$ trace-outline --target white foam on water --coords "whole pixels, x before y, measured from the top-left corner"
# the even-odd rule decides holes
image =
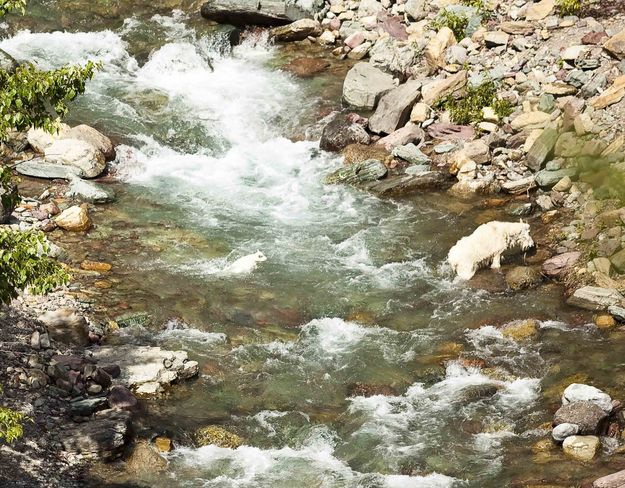
[[[316,486],[329,488],[337,486],[348,488],[357,488],[365,480],[386,488],[413,488],[450,488],[456,483],[454,478],[435,473],[424,476],[384,475],[373,473],[359,473],[334,456],[334,445],[331,439],[322,435],[297,448],[285,447],[278,449],[263,449],[247,446],[231,449],[222,448],[212,445],[197,449],[181,448],[174,451],[168,456],[175,465],[185,465],[195,468],[195,476],[204,482],[203,486],[211,487],[264,488],[268,486],[300,486],[301,481],[306,480]]]

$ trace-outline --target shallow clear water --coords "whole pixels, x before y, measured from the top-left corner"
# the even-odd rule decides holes
[[[94,278],[82,277],[85,295],[94,300],[102,317],[111,318],[128,311],[147,311],[154,317],[150,328],[124,329],[110,340],[184,348],[201,363],[200,379],[174,388],[165,399],[146,402],[146,415],[139,422],[139,433],[162,431],[174,437],[180,447],[171,454],[168,475],[143,481],[149,486],[230,487],[408,487],[505,486],[514,479],[536,478],[567,482],[589,475],[585,469],[554,455],[549,463],[538,464],[529,446],[546,435],[542,427],[559,395],[558,382],[583,368],[597,386],[619,387],[592,352],[603,339],[582,317],[562,306],[558,287],[514,294],[455,283],[443,260],[451,244],[491,214],[441,195],[425,195],[401,201],[382,200],[348,188],[322,185],[323,176],[342,161],[317,149],[318,119],[339,103],[341,66],[314,80],[300,81],[278,68],[294,53],[271,46],[261,37],[252,37],[230,53],[221,34],[182,12],[91,18],[82,11],[73,32],[14,32],[0,46],[21,59],[32,59],[45,68],[97,58],[105,64],[73,111],[73,121],[94,124],[118,141],[118,159],[113,166],[118,203],[95,210],[96,228],[86,237],[54,233],[76,263],[86,258],[111,262],[110,289],[92,288]],[[188,433],[207,423],[219,423],[247,439],[244,447],[234,450],[210,446],[194,449]],[[541,319],[541,341],[519,345],[502,336],[497,324],[530,317]],[[260,249],[269,258],[250,275],[234,276],[223,273],[229,262]],[[616,358],[625,349],[617,336],[609,357]],[[51,17],[38,31],[58,27]],[[361,397],[363,385],[377,395]]]

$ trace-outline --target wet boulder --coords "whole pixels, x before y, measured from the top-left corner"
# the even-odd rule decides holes
[[[163,471],[167,468],[168,463],[166,459],[160,455],[157,449],[146,441],[139,441],[136,444],[131,454],[126,460],[125,466],[127,471],[139,476]]]
[[[269,36],[278,42],[288,42],[304,40],[310,36],[317,37],[323,32],[320,24],[318,21],[311,19],[301,19],[283,26],[276,27],[270,30]]]
[[[600,441],[598,437],[594,436],[585,436],[575,435],[566,438],[563,443],[563,451],[568,456],[579,461],[588,462],[594,458],[600,445]]]
[[[483,383],[485,384],[470,385],[462,389],[455,400],[460,403],[465,404],[486,400],[492,398],[501,388],[499,384],[491,383]]]
[[[19,64],[13,57],[4,50],[0,49],[0,70],[10,73],[14,73],[17,68]]]
[[[578,402],[590,401],[590,402],[594,403],[607,413],[611,412],[613,408],[612,399],[609,395],[594,386],[577,383],[573,383],[564,390],[562,397],[562,404],[566,405]]]
[[[370,136],[364,128],[362,124],[355,122],[353,118],[348,114],[341,113],[336,115],[323,129],[320,141],[320,149],[328,151],[340,151],[352,144],[357,144],[368,145],[370,141]]]
[[[201,15],[205,18],[219,23],[230,24],[237,27],[244,27],[248,25],[253,25],[269,27],[283,25],[304,18],[312,18],[323,6],[323,2],[319,0],[209,0],[201,6]]]
[[[84,124],[81,124],[68,130],[61,135],[60,139],[77,139],[88,143],[94,147],[102,153],[106,161],[114,160],[116,155],[112,141],[106,136],[94,128]]]
[[[62,229],[73,232],[85,232],[91,228],[92,222],[88,211],[85,206],[73,206],[68,208],[55,217],[54,222]]]
[[[302,78],[311,78],[326,70],[331,64],[327,61],[321,58],[303,57],[292,59],[284,68],[284,69]]]
[[[340,168],[326,177],[324,181],[327,184],[343,184],[356,185],[372,181],[377,181],[387,176],[388,170],[382,162],[374,159],[370,159],[362,162],[356,163]]]
[[[198,429],[195,433],[194,436],[195,441],[198,446],[215,445],[224,448],[235,449],[244,444],[244,439],[222,427],[214,425],[209,425]]]
[[[605,419],[609,415],[597,405],[589,401],[580,401],[562,406],[555,414],[553,420],[553,425],[557,426],[561,424],[573,424],[578,426],[579,430],[578,434],[585,435],[592,434],[592,435],[601,433]]]
[[[515,290],[515,291],[538,286],[542,280],[542,276],[539,270],[532,267],[522,266],[516,266],[506,273],[506,282],[511,290]]]

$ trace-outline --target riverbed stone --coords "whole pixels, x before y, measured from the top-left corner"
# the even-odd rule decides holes
[[[47,163],[41,158],[34,158],[34,159],[17,164],[15,170],[22,175],[36,178],[53,179],[68,179],[73,176],[78,176],[81,172],[79,168],[61,164]]]
[[[157,449],[146,441],[142,439],[142,441],[137,442],[131,454],[126,461],[125,466],[126,470],[136,475],[142,475],[155,473],[163,471],[167,468],[168,463],[166,459],[160,455]]]
[[[579,461],[586,462],[591,461],[594,457],[600,445],[600,441],[598,437],[594,436],[583,436],[575,435],[566,438],[563,443],[563,449],[565,454]]]
[[[54,222],[62,229],[73,232],[84,232],[90,229],[92,225],[92,222],[87,209],[85,206],[73,206],[68,208],[55,217]]]
[[[44,160],[49,163],[66,165],[72,167],[78,168],[80,176],[88,178],[93,178],[98,176],[103,172],[106,167],[106,163],[103,153],[90,143],[79,139],[72,138],[68,139],[60,139],[56,140],[44,150]]]
[[[115,192],[111,189],[99,184],[76,177],[70,177],[70,183],[66,195],[70,197],[74,197],[86,202],[97,204],[109,203],[115,201]]]
[[[321,58],[305,57],[300,57],[292,60],[282,68],[302,78],[311,78],[326,70],[331,65],[328,61]]]
[[[209,0],[201,6],[201,15],[205,18],[219,23],[228,24],[238,27],[253,25],[269,27],[283,25],[304,18],[312,18],[323,6],[323,2],[318,0],[295,0],[291,1],[285,0]]]
[[[320,149],[327,151],[332,151],[336,152],[342,150],[349,145],[354,144],[368,145],[370,141],[370,136],[361,124],[352,122],[348,114],[337,114],[323,129],[320,141]]]
[[[355,108],[365,110],[373,110],[376,106],[380,98],[386,93],[395,88],[395,86],[392,75],[386,73],[366,62],[358,63],[348,72],[344,82],[343,91],[343,99],[349,105]]]
[[[604,410],[594,403],[590,401],[579,401],[564,405],[554,414],[553,425],[556,426],[565,423],[574,424],[579,427],[579,434],[584,435],[590,434],[591,435],[599,434],[603,426],[604,421],[608,415]]]
[[[593,286],[586,286],[576,290],[573,294],[567,301],[567,304],[590,310],[599,311],[604,310],[613,305],[623,306],[624,302],[624,297],[615,289],[595,287]]]
[[[523,113],[512,119],[511,124],[512,128],[516,130],[533,129],[542,129],[551,121],[551,115],[547,113],[538,111],[529,112]]]
[[[563,253],[546,260],[542,266],[542,272],[547,276],[553,278],[561,278],[575,265],[581,256],[581,252],[575,251]]]
[[[324,180],[325,184],[340,184],[357,185],[368,182],[380,180],[387,175],[388,170],[382,162],[374,159],[370,159],[362,162],[359,162],[340,168],[329,175]]]
[[[222,427],[214,425],[209,425],[198,429],[195,433],[194,436],[195,441],[198,446],[215,445],[224,448],[235,449],[243,445],[244,439],[237,435]]]
[[[104,346],[92,351],[93,356],[101,365],[116,364],[121,368],[121,374],[115,381],[119,384],[142,393],[157,393],[174,381],[187,379],[197,375],[199,370],[198,362],[189,360],[186,351],[171,351],[149,346],[120,345],[122,346]]]
[[[422,96],[423,102],[429,106],[432,106],[436,101],[461,89],[467,84],[467,72],[463,70],[457,73],[441,79],[436,79],[424,84],[422,88]]]
[[[603,48],[609,53],[616,58],[620,60],[625,59],[625,28],[618,33],[610,38],[604,43]]]
[[[272,28],[269,33],[270,37],[280,42],[288,42],[304,40],[310,36],[317,37],[323,32],[320,24],[318,21],[311,19],[301,19],[292,23],[282,26]]]
[[[611,412],[613,407],[611,397],[599,389],[590,385],[578,383],[573,383],[566,388],[562,396],[562,404],[565,405],[578,402],[587,401],[594,403],[607,413]]]
[[[110,161],[115,159],[116,154],[114,146],[111,140],[106,136],[94,128],[85,124],[82,124],[62,131],[57,138],[61,139],[77,139],[88,143],[97,149],[103,154],[106,161]]]
[[[457,41],[452,30],[448,27],[445,26],[440,29],[435,36],[431,38],[426,47],[424,55],[431,73],[434,73],[445,65],[445,50],[450,46],[456,44]]]
[[[561,423],[553,428],[552,432],[552,436],[555,441],[560,442],[564,441],[566,438],[579,433],[579,426],[575,424],[567,423]]]
[[[539,333],[539,326],[537,321],[532,319],[524,320],[517,321],[504,325],[501,330],[503,336],[518,342],[536,338]]]
[[[381,97],[376,110],[369,120],[369,127],[372,132],[379,133],[389,134],[404,126],[409,120],[412,107],[421,95],[421,82],[416,80],[409,80],[409,81],[390,91]]]
[[[75,454],[80,454],[86,457],[107,460],[115,459],[121,455],[129,434],[130,420],[129,414],[125,412],[115,412],[110,409],[97,413],[95,419],[85,423],[75,425],[72,429],[67,429],[65,435],[61,437],[60,441],[65,451]]]
[[[429,164],[432,160],[420,150],[415,144],[410,143],[408,144],[395,147],[392,151],[392,155],[408,162],[415,165]]]
[[[112,409],[123,410],[132,410],[136,408],[138,404],[138,400],[129,389],[121,385],[114,385],[108,392],[107,398],[109,405]]]
[[[527,8],[525,17],[527,21],[535,21],[542,20],[551,15],[555,8],[555,0],[542,0],[535,3],[531,3]]]
[[[592,485],[592,488],[622,488],[625,484],[625,469],[620,471],[604,476],[595,480]]]
[[[542,280],[542,276],[539,270],[535,268],[526,266],[516,266],[506,273],[506,283],[508,284],[509,288],[516,291],[528,288],[532,288],[538,286]]]
[[[551,170],[544,169],[535,174],[535,180],[538,185],[543,188],[551,188],[563,178],[567,176],[571,177],[576,175],[577,171],[576,168],[562,168],[564,169],[555,170],[549,171]]]
[[[59,309],[47,311],[40,315],[38,319],[41,323],[45,325],[51,338],[62,343],[72,345],[84,346],[89,344],[88,325],[86,319],[74,310],[67,308],[59,308]]]
[[[391,151],[395,148],[402,145],[406,145],[417,141],[422,142],[425,138],[425,134],[423,130],[415,124],[409,122],[405,126],[382,138],[375,143],[382,146],[387,149],[385,150]]]
[[[531,147],[527,155],[526,160],[527,166],[535,171],[539,170],[543,165],[553,154],[556,143],[558,139],[558,131],[554,128],[545,128]]]

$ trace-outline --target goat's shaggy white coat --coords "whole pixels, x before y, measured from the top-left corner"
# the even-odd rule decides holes
[[[493,221],[479,226],[470,236],[463,237],[450,250],[448,254],[448,261],[453,269],[462,280],[470,280],[480,267],[489,266],[493,269],[500,269],[502,253],[509,251],[518,250],[524,251],[534,246],[534,242],[530,235],[530,225],[522,222],[517,223]]]

